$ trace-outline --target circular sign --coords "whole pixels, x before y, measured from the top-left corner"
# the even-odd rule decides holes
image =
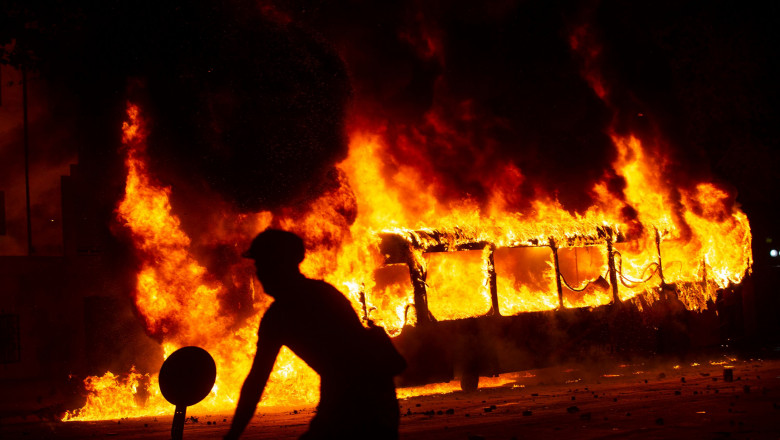
[[[189,346],[181,348],[170,355],[162,365],[159,375],[159,384],[161,392],[167,401],[178,406],[188,406],[198,403],[209,394],[215,382],[216,374],[216,366],[215,362],[209,353],[200,347]]]

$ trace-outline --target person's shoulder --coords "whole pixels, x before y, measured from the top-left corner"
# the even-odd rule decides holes
[[[338,303],[349,303],[345,295],[333,285],[323,280],[311,279],[307,279],[307,283],[306,290],[321,298],[321,299],[331,303],[337,302]]]
[[[341,291],[331,284],[323,280],[311,280],[312,284],[311,283],[312,288],[310,290],[316,291],[330,297],[334,297],[337,299],[347,301],[346,297]]]
[[[320,290],[339,291],[334,286],[327,282],[323,280],[306,278],[306,282],[307,282],[310,288],[314,288]]]
[[[283,319],[284,311],[282,306],[278,301],[274,301],[266,310],[263,314],[261,320],[261,327],[264,325],[274,325],[278,321]]]
[[[277,338],[284,334],[288,319],[287,318],[289,314],[285,311],[283,306],[278,301],[274,301],[263,314],[258,329],[258,336],[267,339],[271,338],[272,339]],[[258,343],[261,341],[258,338]]]

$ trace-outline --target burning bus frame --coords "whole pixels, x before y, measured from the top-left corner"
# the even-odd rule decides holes
[[[381,233],[379,249],[385,258],[383,267],[403,264],[408,268],[413,291],[413,301],[406,307],[405,314],[413,307],[417,323],[410,324],[404,315],[404,324],[394,343],[407,360],[410,367],[399,377],[399,386],[414,386],[459,379],[463,391],[478,389],[479,377],[543,367],[563,362],[591,360],[607,356],[651,356],[659,353],[682,356],[691,348],[691,327],[698,326],[701,333],[719,335],[695,345],[716,345],[736,332],[734,325],[724,324],[714,309],[718,309],[722,315],[734,315],[734,311],[724,310],[724,303],[735,305],[734,297],[741,295],[741,284],[716,290],[717,306],[710,297],[707,310],[689,311],[678,299],[679,289],[704,291],[714,287],[707,279],[705,266],[701,282],[666,282],[660,246],[667,231],[654,230],[656,258],[642,272],[652,271],[642,284],[657,276],[660,283],[627,300],[620,300],[618,281],[629,287],[622,271],[622,257],[614,245],[627,241],[617,227],[602,224],[585,233],[569,234],[557,237],[518,239],[498,243],[458,229],[450,231],[430,230],[400,230]],[[468,318],[438,320],[430,313],[428,299],[428,267],[422,254],[481,250],[491,304],[488,313]],[[522,248],[547,247],[551,250],[558,306],[551,310],[522,312],[511,315],[501,315],[494,254],[498,248]],[[559,249],[606,246],[608,282],[602,275],[578,289],[570,286],[561,272]],[[593,306],[566,306],[563,285],[572,291],[582,291],[590,285],[612,292],[610,303]],[[370,319],[370,310],[363,291],[360,298],[365,319]],[[616,265],[616,255],[621,258]]]

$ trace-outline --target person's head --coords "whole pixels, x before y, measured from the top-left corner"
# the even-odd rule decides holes
[[[299,274],[299,265],[305,256],[305,247],[302,239],[294,233],[275,229],[267,229],[255,237],[250,246],[243,256],[255,260],[257,276],[263,286],[265,291],[272,296],[276,296],[275,288]]]

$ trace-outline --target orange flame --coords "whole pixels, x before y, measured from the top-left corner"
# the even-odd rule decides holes
[[[150,332],[162,336],[165,358],[181,346],[195,345],[205,348],[216,359],[218,375],[212,393],[193,410],[227,410],[235,405],[240,385],[249,370],[257,339],[256,332],[259,319],[268,304],[260,301],[257,313],[240,328],[233,329],[228,319],[219,313],[219,297],[225,289],[218,281],[210,279],[205,269],[190,252],[190,239],[181,229],[179,220],[172,212],[169,199],[171,189],[155,183],[146,168],[145,143],[146,132],[137,106],[128,105],[128,120],[123,126],[127,171],[126,196],[117,209],[118,218],[130,229],[143,263],[137,277],[136,305],[143,316]],[[173,407],[160,395],[156,374],[143,376],[134,372],[121,380],[109,371],[102,378],[90,377],[86,379],[88,401],[85,407],[67,414],[64,420],[90,420],[170,414]],[[269,406],[310,404],[318,400],[318,375],[285,348],[280,354],[261,405]],[[259,230],[268,225],[261,214],[256,220]],[[139,394],[148,398],[139,399]]]
[[[403,162],[385,166],[387,143],[383,132],[363,125],[351,132],[348,158],[338,165],[340,186],[314,201],[307,212],[226,216],[229,232],[213,239],[231,246],[243,246],[253,235],[272,224],[301,234],[311,249],[301,267],[305,275],[326,280],[344,292],[360,315],[364,312],[394,335],[415,322],[410,271],[404,266],[384,264],[379,235],[388,233],[424,244],[433,233],[450,234],[452,246],[471,241],[495,244],[495,264],[487,264],[486,250],[443,254],[427,253],[416,247],[411,256],[414,264],[426,268],[431,313],[441,321],[485,314],[492,308],[487,273],[497,273],[498,311],[503,315],[558,308],[557,279],[549,245],[555,242],[564,283],[563,307],[595,306],[613,301],[607,278],[610,255],[603,245],[605,239],[613,243],[619,299],[626,300],[644,292],[650,299],[662,281],[676,284],[682,301],[691,309],[704,308],[717,289],[741,282],[752,266],[750,227],[747,218],[734,204],[727,192],[710,182],[701,182],[693,188],[677,188],[682,197],[675,203],[660,176],[664,159],[648,156],[637,137],[611,136],[618,155],[612,167],[625,181],[624,200],[616,200],[603,181],[591,188],[596,203],[583,214],[566,212],[554,196],[539,196],[528,213],[512,212],[513,188],[525,178],[513,163],[495,171],[488,205],[466,199],[454,203],[438,200],[433,189],[420,186],[425,181],[419,169]],[[251,317],[238,324],[220,312],[219,302],[227,288],[200,264],[168,200],[172,189],[157,184],[146,167],[145,130],[138,107],[130,105],[123,129],[127,169],[126,196],[117,209],[117,216],[131,233],[142,263],[137,279],[136,304],[150,332],[162,338],[166,356],[183,345],[198,345],[208,350],[217,361],[218,380],[210,396],[192,409],[230,412],[254,354],[257,325],[269,302],[262,294],[255,297]],[[65,420],[89,420],[171,413],[173,407],[159,396],[155,375],[142,375],[134,371],[119,380],[113,373],[86,381],[90,394],[87,406],[67,415]],[[318,401],[318,376],[286,348],[280,355],[261,406],[305,405]],[[235,267],[233,278],[257,291],[250,267]],[[427,394],[449,389],[445,384],[404,391],[402,395]],[[347,221],[338,209],[358,205],[355,221]],[[621,210],[628,205],[636,211],[636,219],[626,220]]]

